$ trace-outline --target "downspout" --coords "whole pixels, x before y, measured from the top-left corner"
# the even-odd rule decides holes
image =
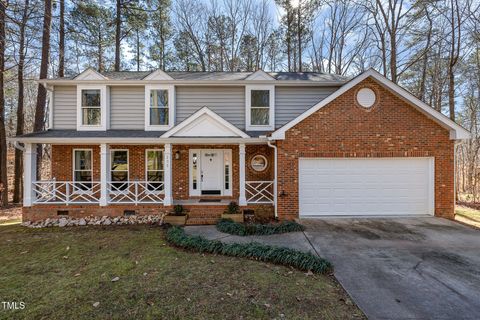
[[[14,145],[15,148],[23,152],[25,152],[25,147],[21,145],[20,144],[18,141],[14,141],[13,145]]]
[[[267,145],[268,143],[268,146],[274,149],[274,214],[276,219],[278,218],[277,199],[277,153],[277,146],[273,144],[271,138],[268,138]]]

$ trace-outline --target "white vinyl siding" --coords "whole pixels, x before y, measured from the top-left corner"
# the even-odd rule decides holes
[[[245,129],[245,86],[214,87],[206,86],[190,87],[178,86],[176,89],[176,124],[181,122],[203,107],[207,107],[214,112],[240,129]]]
[[[76,129],[76,108],[77,104],[76,99],[77,92],[76,91],[76,86],[55,86],[53,95],[54,99],[53,108],[53,129]]]
[[[110,128],[112,129],[135,130],[144,130],[145,104],[145,90],[143,86],[112,86],[110,92],[111,101],[110,104],[111,111],[110,116],[111,121]]]

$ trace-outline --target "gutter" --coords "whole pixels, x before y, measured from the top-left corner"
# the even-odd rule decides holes
[[[278,178],[277,167],[277,154],[278,150],[276,145],[272,144],[272,141],[276,141],[268,137],[264,136],[260,136],[260,138],[264,138],[264,137],[268,139],[267,144],[270,147],[274,149],[274,215],[276,219],[278,218],[277,199],[277,182]]]

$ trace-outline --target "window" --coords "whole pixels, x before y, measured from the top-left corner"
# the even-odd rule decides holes
[[[274,130],[274,86],[267,86],[257,85],[255,86],[246,86],[246,101],[247,105],[246,116],[247,121],[246,126],[247,130]]]
[[[79,85],[77,88],[77,130],[81,131],[90,130],[99,130],[103,131],[107,129],[107,118],[108,118],[106,106],[107,102],[107,86],[101,86]]]
[[[174,86],[167,86],[149,85],[145,87],[145,130],[166,130],[172,127],[174,121],[173,116]]]
[[[92,149],[73,149],[73,173],[74,187],[75,191],[87,190],[91,190],[92,186]]]
[[[100,90],[95,90],[82,90],[82,102],[81,106],[82,110],[82,125],[97,126],[101,125],[101,95]]]
[[[128,150],[111,150],[111,175],[112,189],[115,191],[120,191],[128,189],[129,171]]]
[[[168,90],[150,90],[150,125],[168,125],[169,104],[168,101]]]
[[[267,168],[268,162],[265,156],[261,155],[256,155],[252,158],[251,162],[251,166],[255,171],[259,172],[263,171]]]
[[[197,190],[198,184],[197,179],[198,161],[198,156],[196,152],[195,151],[192,155],[192,188],[193,190]]]
[[[164,190],[164,167],[163,160],[164,162],[163,154],[163,150],[146,150],[146,172],[147,188],[149,191],[153,191],[160,192]]]
[[[225,150],[224,153],[224,187],[226,195],[231,193],[231,150]]]

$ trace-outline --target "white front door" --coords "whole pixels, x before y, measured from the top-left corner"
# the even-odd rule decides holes
[[[224,157],[223,156],[223,150],[201,150],[201,156],[200,167],[201,165],[200,176],[201,174],[200,182],[202,194],[207,194],[220,195],[222,191],[223,180],[222,171]]]

